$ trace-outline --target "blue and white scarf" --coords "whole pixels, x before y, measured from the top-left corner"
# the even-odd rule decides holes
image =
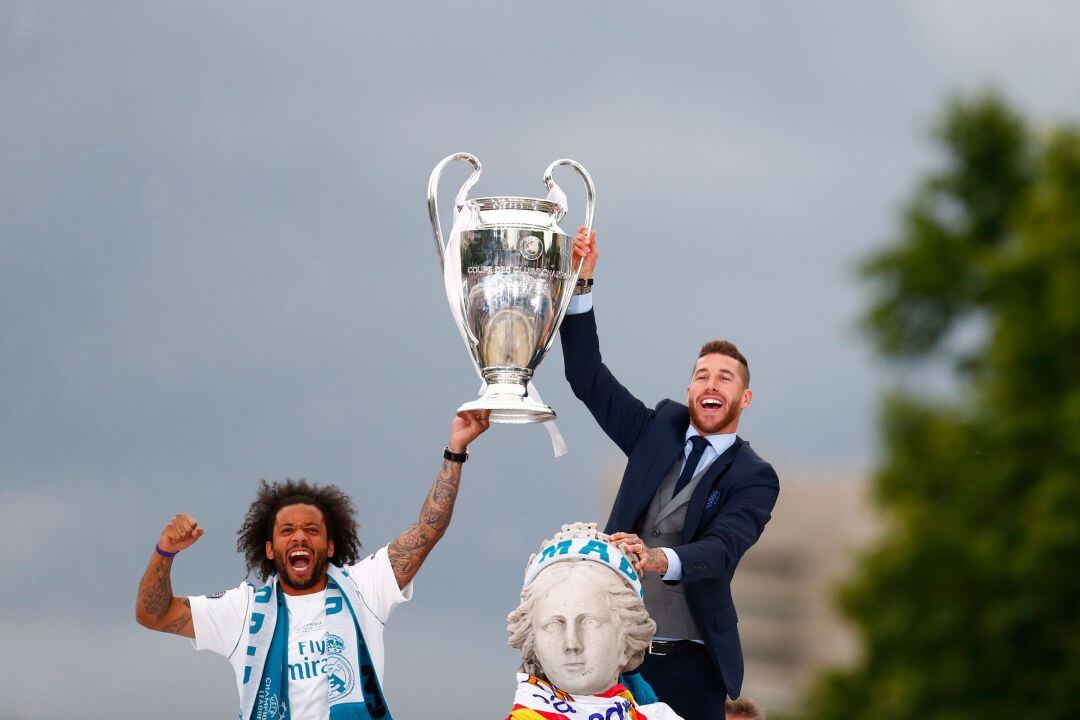
[[[326,594],[326,652],[324,670],[328,683],[330,720],[392,720],[354,610],[354,604],[363,602],[353,582],[347,579],[348,572],[329,564]],[[246,652],[249,659],[244,671],[239,720],[276,720],[290,717],[288,706],[288,614],[285,597],[276,576],[272,573],[267,584],[255,592]]]

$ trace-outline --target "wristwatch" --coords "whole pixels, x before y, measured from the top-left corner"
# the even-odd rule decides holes
[[[444,459],[453,462],[463,463],[466,462],[469,456],[469,452],[466,446],[464,453],[456,453],[450,450],[448,446],[446,446],[443,453]]]

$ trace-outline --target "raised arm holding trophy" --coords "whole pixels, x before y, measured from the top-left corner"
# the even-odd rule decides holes
[[[486,411],[469,411],[455,416],[440,468],[422,506],[417,521],[388,544],[366,558],[361,558],[354,503],[339,487],[289,480],[271,485],[263,481],[238,533],[237,548],[244,554],[248,572],[259,579],[261,587],[246,581],[234,589],[206,596],[175,596],[170,578],[175,556],[188,550],[203,534],[203,529],[191,515],[177,514],[162,531],[138,588],[134,617],[143,627],[192,639],[195,648],[225,656],[235,673],[242,720],[392,720],[382,689],[384,662],[383,629],[395,607],[411,599],[413,579],[450,524],[470,443],[489,428]]]
[[[589,286],[574,298],[561,329],[566,376],[576,396],[583,401],[604,431],[629,458],[605,531],[613,541],[641,557],[636,566],[644,575],[645,604],[658,628],[640,671],[659,696],[687,720],[723,718],[726,696],[738,697],[743,679],[743,660],[730,584],[742,555],[759,539],[780,491],[777,473],[736,434],[741,414],[751,403],[750,376],[746,359],[730,341],[707,341],[692,368],[685,404],[665,399],[650,409],[622,385],[602,361],[590,286],[598,255],[594,234],[583,226],[575,239],[575,255],[583,259],[581,278]]]

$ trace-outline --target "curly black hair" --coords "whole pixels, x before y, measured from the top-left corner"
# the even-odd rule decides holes
[[[327,527],[328,539],[333,542],[335,552],[330,561],[339,566],[353,564],[358,560],[361,546],[357,533],[358,524],[355,518],[355,507],[350,497],[334,485],[321,486],[309,483],[303,479],[271,483],[261,479],[258,493],[237,533],[237,550],[244,555],[248,574],[256,573],[264,581],[274,570],[274,562],[265,555],[265,543],[272,538],[276,514],[281,508],[296,504],[310,504],[320,509]]]

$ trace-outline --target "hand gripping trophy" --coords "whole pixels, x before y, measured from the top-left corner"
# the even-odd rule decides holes
[[[482,170],[479,160],[469,153],[454,153],[437,164],[429,178],[428,205],[439,260],[443,267],[447,295],[455,322],[485,385],[480,398],[462,405],[458,411],[491,410],[491,422],[517,424],[544,422],[554,419],[556,413],[539,398],[531,384],[533,373],[550,348],[570,300],[580,267],[572,264],[572,238],[557,225],[566,213],[566,196],[552,178],[554,169],[562,164],[571,167],[583,179],[586,190],[586,225],[591,231],[596,195],[590,175],[575,160],[561,159],[548,166],[543,179],[549,191],[547,198],[495,197],[467,199],[468,190],[477,182]],[[445,165],[458,159],[466,162],[474,169],[455,197],[453,227],[445,243],[440,224],[437,195],[439,180]]]
[[[626,555],[591,523],[566,524],[530,558],[519,607],[508,616],[509,645],[521,650],[522,661],[513,707],[507,720],[557,720],[598,718],[624,720],[680,720],[667,704],[658,701],[641,678],[629,688],[620,681],[620,675],[638,668],[657,628],[643,606],[641,582],[633,566],[634,555]]]

